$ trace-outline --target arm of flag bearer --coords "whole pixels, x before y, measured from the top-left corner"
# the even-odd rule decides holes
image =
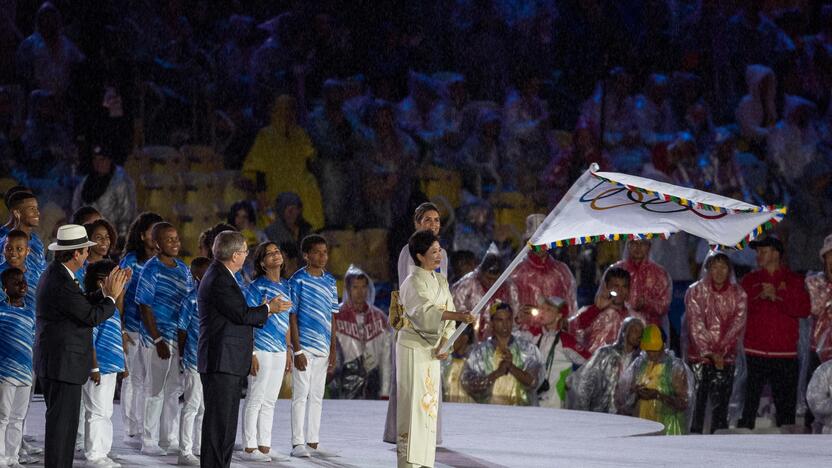
[[[786,213],[785,206],[756,206],[737,200],[706,192],[621,173],[599,172],[598,164],[593,164],[572,186],[514,259],[474,308],[471,314],[478,316],[502,284],[532,249],[539,250],[604,241],[639,239],[667,238],[673,233],[681,231],[703,238],[712,244],[740,249],[782,220]],[[466,325],[462,324],[446,343],[443,351],[448,351],[457,337],[461,335]]]

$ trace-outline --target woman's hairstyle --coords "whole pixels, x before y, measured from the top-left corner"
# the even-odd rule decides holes
[[[142,263],[149,258],[145,251],[145,246],[141,236],[155,224],[163,221],[163,219],[159,214],[152,212],[143,212],[136,217],[129,227],[125,249],[125,255],[131,253],[135,254],[139,263]]]
[[[411,236],[408,242],[408,248],[412,259],[417,266],[421,266],[421,264],[416,255],[425,255],[428,250],[430,249],[434,242],[438,242],[439,238],[429,230],[419,230]]]
[[[227,224],[233,225],[239,229],[234,223],[236,217],[236,213],[241,209],[245,211],[250,223],[256,224],[256,214],[252,204],[246,201],[242,200],[236,202],[230,207],[229,212],[227,218]]]
[[[114,249],[117,243],[118,239],[116,231],[112,224],[105,219],[101,218],[94,221],[83,225],[86,230],[88,239],[92,239],[94,232],[99,228],[103,227],[107,232],[111,242],[110,247],[110,252]],[[107,255],[111,254],[107,251]]]
[[[266,256],[267,248],[274,245],[283,256],[283,251],[277,243],[272,241],[267,241],[259,244],[256,248],[254,252],[252,261],[254,269],[253,280],[267,275],[265,268],[260,264]],[[281,277],[285,269],[285,254],[284,257],[284,261],[280,269]]]

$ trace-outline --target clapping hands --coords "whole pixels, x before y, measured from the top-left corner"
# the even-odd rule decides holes
[[[115,267],[110,273],[104,281],[102,288],[103,295],[115,298],[120,296],[126,284],[129,282],[132,275],[132,269],[128,268],[123,269],[119,267]]]

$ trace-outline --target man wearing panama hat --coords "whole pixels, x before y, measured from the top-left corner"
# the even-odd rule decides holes
[[[56,241],[48,246],[49,251],[55,251],[55,258],[42,275],[37,294],[36,332],[34,358],[35,374],[39,377],[47,408],[46,414],[45,467],[71,467],[80,409],[81,389],[92,370],[92,329],[113,315],[115,308],[115,300],[121,293],[131,274],[131,270],[115,268],[106,279],[100,291],[85,296],[74,275],[87,259],[89,247],[96,244],[88,240],[85,227],[70,224],[59,227]]]

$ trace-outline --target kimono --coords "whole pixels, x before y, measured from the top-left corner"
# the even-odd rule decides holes
[[[401,284],[400,296],[409,324],[398,331],[396,348],[397,408],[397,455],[399,467],[433,466],[435,461],[437,420],[441,390],[441,376],[440,362],[434,357],[434,352],[443,338],[448,339],[455,330],[454,321],[442,321],[443,311],[456,311],[446,277],[440,273],[417,268]]]

